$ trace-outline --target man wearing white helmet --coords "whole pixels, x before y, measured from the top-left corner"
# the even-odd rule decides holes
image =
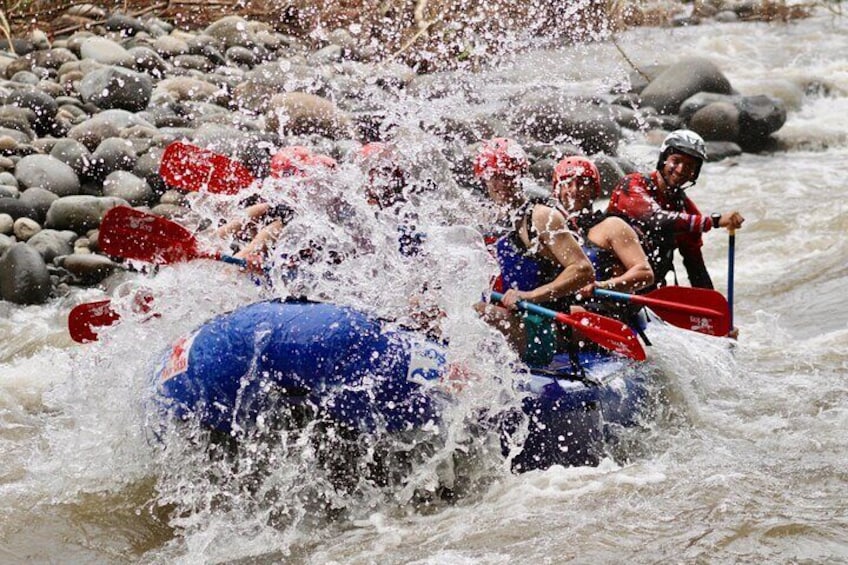
[[[707,155],[704,140],[697,134],[689,130],[676,130],[668,135],[662,144],[656,170],[647,175],[636,173],[625,176],[613,190],[607,212],[625,218],[642,234],[642,241],[654,271],[656,284],[662,286],[669,271],[673,271],[673,251],[679,249],[691,286],[713,289],[713,283],[704,263],[702,252],[702,233],[718,227],[736,229],[741,228],[744,218],[736,211],[703,215],[684,191],[695,184]]]

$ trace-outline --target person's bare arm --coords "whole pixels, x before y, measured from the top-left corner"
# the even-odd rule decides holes
[[[510,309],[518,300],[527,300],[533,302],[545,302],[554,300],[574,293],[594,280],[594,270],[589,260],[567,227],[565,219],[560,212],[545,206],[537,206],[532,215],[532,220],[538,234],[541,247],[563,267],[562,272],[552,281],[529,291],[519,291],[512,289],[506,292],[502,304]]]
[[[232,220],[221,226],[216,231],[217,237],[227,237],[235,233],[244,228],[247,223],[266,214],[271,206],[267,203],[259,203],[248,207],[243,212],[242,217]]]
[[[610,249],[615,253],[625,270],[622,274],[603,281],[595,282],[595,287],[631,293],[650,285],[654,280],[654,275],[647,258],[638,240],[637,234],[626,222],[616,217],[609,217],[591,229],[590,238],[597,229],[603,247]]]

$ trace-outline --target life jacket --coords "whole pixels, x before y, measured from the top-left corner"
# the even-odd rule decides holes
[[[517,214],[518,219],[511,228],[499,234],[491,234],[485,239],[500,266],[500,274],[494,285],[494,290],[501,292],[511,289],[524,291],[531,290],[553,281],[563,270],[563,266],[538,254],[539,248],[538,235],[532,221],[532,214],[536,205],[542,203],[538,201],[528,201]],[[526,225],[531,246],[525,246],[520,236],[519,231],[522,225]],[[554,302],[547,303],[552,309],[561,309],[568,304],[562,298]]]
[[[617,275],[617,269],[622,266],[621,262],[615,252],[597,245],[590,240],[588,235],[591,228],[610,216],[601,210],[573,215],[568,218],[568,225],[579,236],[583,250],[595,269],[595,280],[600,281],[607,280]],[[620,319],[637,331],[642,329],[638,314],[643,307],[634,304],[601,299],[589,296],[581,298],[580,305],[590,311],[595,313]]]
[[[673,256],[676,247],[675,234],[669,226],[662,226],[650,220],[641,220],[622,212],[614,211],[609,214],[621,218],[633,228],[637,235],[654,273],[656,282],[663,281],[668,272],[673,272],[676,282],[676,273],[674,269]],[[627,191],[632,183],[639,183],[646,187],[651,197],[665,209],[683,209],[685,194],[681,191],[666,195],[666,199],[659,199],[657,186],[652,176],[647,174],[640,174],[627,176],[613,192],[610,208],[614,208],[612,204],[618,195],[619,190]]]
[[[588,235],[591,228],[606,219],[607,215],[601,211],[589,212],[570,216],[566,215],[570,229],[579,236],[578,240],[585,254],[592,264],[596,275],[596,280],[605,280],[615,275],[616,267],[620,266],[620,262],[614,251],[606,249],[597,245],[590,240]]]

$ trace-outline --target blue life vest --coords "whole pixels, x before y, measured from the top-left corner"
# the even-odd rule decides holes
[[[518,225],[526,224],[531,248],[526,247],[520,237],[518,229],[514,229],[498,238],[494,244],[494,253],[499,265],[502,284],[502,290],[514,289],[524,291],[531,290],[553,281],[565,268],[560,264],[540,256],[533,248],[534,242],[538,237],[532,223],[532,212],[538,202],[529,202],[521,212],[521,220]]]

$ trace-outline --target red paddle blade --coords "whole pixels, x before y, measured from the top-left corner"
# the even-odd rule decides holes
[[[642,361],[646,359],[646,354],[641,344],[632,330],[625,324],[617,320],[589,312],[576,312],[571,314],[557,313],[556,320],[572,327],[584,335],[590,340],[595,342],[605,348],[635,360]]]
[[[674,286],[666,286],[653,291],[646,295],[651,301],[645,303],[662,319],[675,326],[709,335],[720,336],[726,336],[731,328],[729,308],[727,300],[717,291],[710,289]]]
[[[110,209],[104,216],[100,227],[99,244],[102,250],[108,255],[160,264],[167,264],[189,260],[201,256],[196,239],[186,228],[167,219],[127,207],[123,206]]]
[[[167,185],[190,192],[203,190],[218,194],[235,194],[254,182],[254,177],[246,166],[223,155],[183,142],[175,142],[168,145],[162,158],[159,171]]]
[[[68,319],[69,332],[73,340],[79,343],[86,343],[96,341],[97,337],[96,328],[112,325],[121,318],[112,308],[109,299],[99,301],[90,303],[81,304],[73,308],[69,314]]]

